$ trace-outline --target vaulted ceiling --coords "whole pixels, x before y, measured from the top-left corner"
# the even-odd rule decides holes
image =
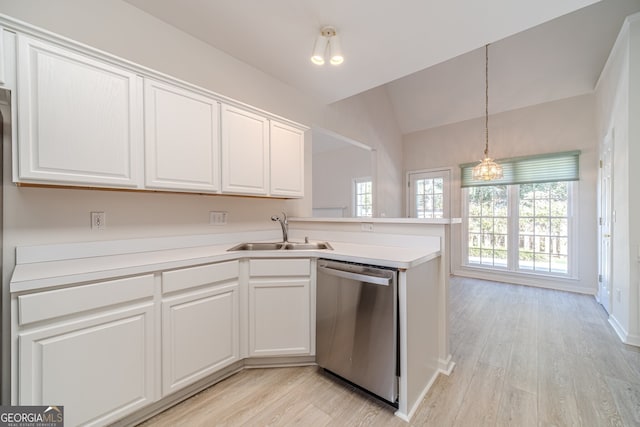
[[[382,85],[386,86],[401,132],[406,133],[477,117],[484,114],[484,45],[489,43],[490,113],[498,112],[591,92],[601,71],[625,17],[640,10],[640,0],[405,0],[398,2],[383,0],[159,0],[126,0],[127,2],[302,91],[326,103],[335,102]],[[308,60],[316,37],[322,25],[332,25],[338,30],[346,60],[341,66],[315,66]]]

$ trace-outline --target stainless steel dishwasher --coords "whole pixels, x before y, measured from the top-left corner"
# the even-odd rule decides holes
[[[316,345],[316,361],[319,366],[397,406],[399,366],[398,354],[397,271],[380,267],[325,260],[319,260],[317,274]]]

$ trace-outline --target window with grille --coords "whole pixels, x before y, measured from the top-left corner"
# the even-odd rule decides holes
[[[433,219],[449,218],[449,178],[450,174],[449,170],[433,170],[431,171],[421,171],[409,172],[407,176],[408,182],[408,206],[409,212],[408,216],[416,218]]]
[[[519,186],[518,233],[518,269],[524,270],[566,274],[568,269],[569,229],[569,182],[557,182],[555,183],[529,184]]]
[[[474,187],[469,189],[467,200],[468,204],[468,263],[494,267],[507,268],[508,232],[508,206],[507,185],[487,187]]]
[[[462,165],[463,204],[464,216],[463,231],[466,244],[463,249],[466,266],[491,268],[511,271],[566,276],[571,276],[571,250],[575,243],[576,237],[573,228],[574,199],[572,195],[578,176],[578,152],[549,155],[505,160],[503,166],[506,172],[502,180],[490,182],[473,182],[470,177],[471,165]],[[554,175],[563,178],[554,181]]]
[[[549,183],[471,187],[466,190],[467,265],[473,265],[529,272],[538,272],[565,275],[569,274],[569,261],[571,209],[571,182],[556,182]]]
[[[373,191],[371,178],[358,178],[354,180],[354,215],[357,217],[373,217]]]

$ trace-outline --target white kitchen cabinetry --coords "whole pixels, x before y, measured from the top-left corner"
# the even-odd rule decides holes
[[[18,119],[18,181],[25,182],[88,186],[121,187],[141,187],[143,138],[142,78],[134,73],[106,62],[26,36],[18,34]]]
[[[307,259],[251,259],[250,264],[249,297],[249,355],[253,357],[260,356],[272,356],[312,354],[312,327],[315,327],[315,320],[312,315],[311,284],[311,261]]]
[[[272,120],[270,122],[270,195],[274,196],[293,197],[302,197],[304,194],[304,132],[297,128]]]
[[[150,79],[145,79],[145,187],[150,188],[189,191],[216,192],[220,191],[220,163],[219,104],[217,100],[171,85]]]
[[[221,369],[240,359],[240,305],[238,276],[239,272],[238,261],[228,262],[164,272],[162,276],[163,299],[162,306],[162,320],[163,342],[162,347],[163,397]]]
[[[18,316],[18,381],[19,399],[12,404],[27,405],[64,405],[66,425],[102,425],[118,419],[154,401],[155,368],[154,339],[155,329],[153,295],[153,274],[62,289],[21,295],[15,300]]]
[[[267,195],[268,191],[269,169],[269,122],[267,118],[239,108],[222,104],[222,186],[223,192],[232,193],[258,195]]]

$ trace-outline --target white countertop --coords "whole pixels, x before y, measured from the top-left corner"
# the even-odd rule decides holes
[[[401,269],[408,269],[440,256],[440,250],[436,248],[399,247],[337,242],[331,241],[332,250],[295,250],[241,251],[227,252],[234,244],[225,244],[124,254],[20,264],[15,267],[9,288],[12,293],[118,277],[149,273],[216,262],[247,258],[322,258],[384,266]]]
[[[379,223],[402,224],[417,224],[422,225],[433,224],[440,225],[461,224],[462,220],[461,218],[439,218],[435,219],[423,218],[373,217],[372,218],[366,217],[293,217],[288,219],[291,222],[311,222],[344,223]]]

